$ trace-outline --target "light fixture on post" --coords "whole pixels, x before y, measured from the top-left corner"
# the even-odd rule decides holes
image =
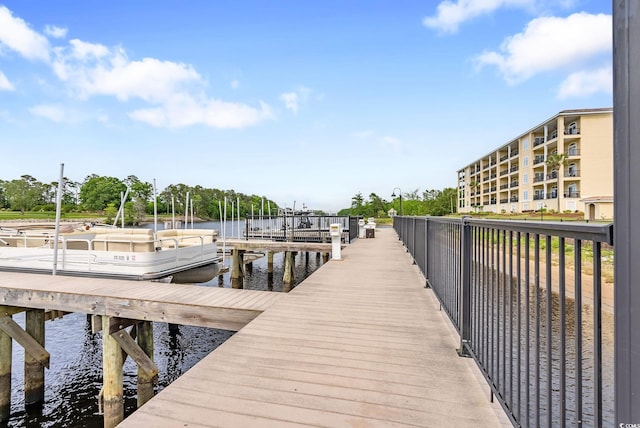
[[[400,188],[397,187],[393,189],[392,194],[391,196],[394,198],[396,197],[395,190],[398,190],[399,194],[399,215],[402,216],[403,216],[402,202],[402,192]]]

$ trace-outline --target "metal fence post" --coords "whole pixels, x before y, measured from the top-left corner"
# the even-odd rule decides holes
[[[615,287],[614,291],[615,323],[615,426],[640,426],[640,403],[640,328],[640,292],[637,286],[640,275],[639,256],[640,223],[637,218],[640,209],[638,163],[640,159],[640,123],[637,119],[640,112],[640,11],[640,2],[636,0],[615,0],[613,4],[614,130],[614,155]]]
[[[469,222],[469,217],[463,217],[461,228],[461,287],[459,299],[460,309],[460,347],[458,351],[459,356],[464,357],[471,357],[466,345],[470,342],[471,336],[471,245],[472,241],[471,237],[472,231]]]
[[[425,288],[431,288],[429,281],[429,226],[430,222],[428,216],[425,221],[425,232],[424,236],[425,242],[425,253],[424,258],[425,256],[424,264]]]

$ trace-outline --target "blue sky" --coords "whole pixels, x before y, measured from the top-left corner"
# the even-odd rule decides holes
[[[456,186],[456,170],[564,109],[612,107],[612,32],[611,1],[595,0],[449,0],[445,1],[391,0],[312,0],[72,1],[0,0],[0,179],[14,179],[28,173],[44,183],[57,180],[61,162],[69,179],[80,182],[91,173],[122,178],[134,174],[144,181],[157,181],[158,189],[180,183],[268,196],[284,207],[304,204],[315,209],[336,210],[349,206],[354,195],[375,193],[389,201],[395,187],[404,193]]]

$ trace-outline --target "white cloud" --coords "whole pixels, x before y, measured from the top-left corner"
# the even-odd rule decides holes
[[[1,70],[0,73],[0,91],[4,90],[5,91],[11,91],[15,89],[14,87],[3,72]]]
[[[0,50],[8,48],[29,59],[37,59],[50,62],[53,71],[75,98],[84,99],[94,96],[112,96],[123,102],[135,99],[141,100],[149,105],[128,113],[130,117],[155,126],[176,127],[200,124],[218,128],[242,128],[275,118],[269,106],[261,101],[256,106],[235,102],[228,102],[210,97],[203,94],[207,83],[191,65],[150,58],[139,60],[130,60],[122,47],[111,48],[100,44],[87,42],[77,39],[70,40],[67,46],[51,48],[46,37],[32,30],[22,19],[14,17],[9,9],[0,5]],[[31,113],[57,122],[89,119],[81,112],[74,112],[55,105],[43,104],[30,108]],[[44,31],[52,37],[66,37],[66,29],[48,25]],[[0,89],[9,89],[13,86],[0,72]],[[234,80],[231,85],[236,87],[240,83]],[[99,121],[109,119],[97,117]]]
[[[574,97],[585,97],[597,93],[606,93],[611,94],[613,91],[613,71],[611,66],[607,66],[594,70],[579,71],[571,74],[561,83],[558,93],[558,98],[563,99]]]
[[[597,56],[612,51],[612,19],[611,15],[600,14],[596,15],[580,12],[564,18],[554,17],[545,17],[532,20],[527,26],[524,31],[508,38],[501,45],[500,52],[491,51],[483,53],[474,59],[479,69],[486,65],[495,65],[509,84],[517,83],[542,72],[558,69],[583,67],[585,63]]]
[[[67,33],[67,29],[65,28],[59,27],[52,25],[47,25],[45,28],[44,32],[49,36],[55,38],[62,38],[66,37]]]
[[[231,81],[230,85],[232,89],[236,89],[240,86],[240,82],[237,80],[235,79]]]
[[[298,113],[300,106],[306,103],[312,91],[311,89],[302,86],[297,89],[291,92],[284,93],[279,96],[280,100],[284,102],[287,109],[291,110],[294,114]]]
[[[57,105],[45,104],[41,104],[30,108],[29,111],[32,114],[38,116],[43,117],[57,123],[65,122],[69,121],[67,115],[62,107]]]
[[[48,61],[50,56],[50,48],[48,40],[45,37],[31,29],[27,23],[23,20],[13,16],[11,11],[4,6],[0,6],[0,50],[6,47],[18,53],[25,58],[32,60],[37,60]]]
[[[226,102],[214,99],[208,99],[198,100],[188,95],[177,95],[171,100],[158,107],[135,110],[128,115],[133,119],[144,122],[157,127],[177,128],[199,124],[221,129],[242,128],[253,126],[263,121],[275,118],[269,106],[261,101],[260,108],[255,108],[245,104]]]
[[[459,0],[456,2],[449,0],[445,0],[438,5],[436,15],[424,18],[423,23],[426,27],[434,29],[442,33],[453,33],[457,32],[460,25],[466,21],[470,20],[479,16],[489,14],[502,7],[531,7],[535,4],[535,0]]]
[[[103,45],[89,43],[74,39],[67,48],[55,50],[54,71],[61,80],[65,81],[76,95],[82,99],[98,95],[114,96],[121,101],[139,99],[153,105],[147,108],[139,108],[129,113],[129,117],[153,126],[173,128],[201,124],[216,128],[242,128],[255,125],[259,122],[275,118],[269,106],[263,103],[256,107],[241,103],[228,102],[205,96],[201,91],[207,84],[191,65],[149,58],[131,62],[122,48],[110,49]]]
[[[297,114],[299,108],[298,103],[298,94],[295,92],[288,92],[290,93],[285,93],[281,94],[279,98],[285,103],[285,107],[290,110],[295,114]]]

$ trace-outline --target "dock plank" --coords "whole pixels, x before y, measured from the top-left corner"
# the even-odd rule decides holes
[[[472,360],[458,357],[456,351],[457,342],[445,314],[440,310],[431,290],[424,288],[424,280],[391,229],[380,228],[375,239],[360,239],[343,251],[343,261],[330,261],[291,291],[285,299],[279,299],[227,341],[120,424],[124,428],[143,426],[153,421],[155,426],[175,426],[174,421],[211,427],[280,426],[314,426],[421,427],[466,426],[482,427],[511,426],[498,404],[490,404],[488,389]],[[252,306],[257,300],[250,296],[245,302]]]

